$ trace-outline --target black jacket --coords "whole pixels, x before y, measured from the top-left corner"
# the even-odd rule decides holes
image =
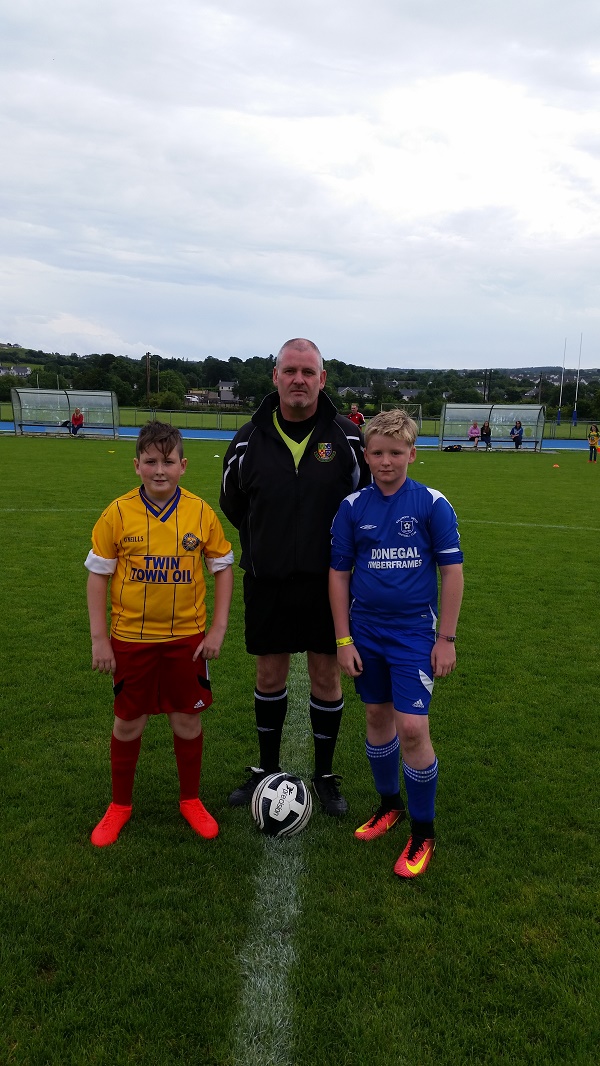
[[[338,413],[330,399],[322,391],[318,398],[317,421],[296,472],[291,452],[273,424],[273,411],[279,404],[279,393],[272,393],[265,398],[251,420],[238,431],[225,456],[220,506],[224,514],[239,531],[242,551],[240,566],[258,578],[282,579],[299,574],[326,574],[329,568],[332,521],[343,498],[358,488],[370,483],[370,475],[364,460],[362,435],[356,426]]]

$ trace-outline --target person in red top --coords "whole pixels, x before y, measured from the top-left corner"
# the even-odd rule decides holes
[[[365,423],[365,419],[362,413],[360,412],[356,403],[351,404],[351,411],[348,416],[349,420],[359,427],[363,427]]]
[[[78,432],[83,426],[84,420],[84,416],[80,409],[76,407],[73,412],[71,419],[70,432],[71,435],[76,436]]]

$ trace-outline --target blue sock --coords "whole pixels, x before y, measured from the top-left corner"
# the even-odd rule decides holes
[[[400,756],[400,747],[397,735],[389,742],[383,745],[371,745],[367,739],[366,744],[366,751],[370,764],[376,789],[381,796],[396,796],[400,790],[400,779],[399,774]]]
[[[427,768],[419,770],[411,768],[403,761],[402,765],[407,794],[408,808],[412,822],[432,824],[435,816],[435,801],[438,773],[438,758]]]

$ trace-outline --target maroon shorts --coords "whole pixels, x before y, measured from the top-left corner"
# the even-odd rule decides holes
[[[129,642],[110,637],[116,661],[116,670],[113,681],[114,701],[114,712],[117,717],[129,722],[144,715],[177,712],[195,714],[212,705],[212,696],[206,661],[200,657],[194,662],[192,657],[203,638],[203,633],[163,643]]]

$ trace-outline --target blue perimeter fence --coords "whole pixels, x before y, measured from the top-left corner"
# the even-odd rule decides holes
[[[231,440],[235,435],[236,430],[218,429],[198,429],[179,427],[183,437],[187,439],[225,441]],[[552,435],[545,435],[541,451],[570,450],[587,451],[589,446],[586,439],[566,438],[557,439]],[[439,436],[423,435],[418,437],[417,446],[423,448],[439,448]],[[141,426],[121,426],[118,431],[120,439],[127,439],[136,438]],[[10,421],[0,421],[0,433],[7,433],[14,434],[14,423]],[[111,430],[102,431],[94,428],[92,435],[96,438],[104,436],[108,439],[114,439]],[[46,435],[46,427],[30,427],[28,434],[37,433],[41,435]],[[465,441],[462,451],[472,451],[473,447]],[[72,439],[85,439],[85,428],[77,437]],[[246,414],[244,421],[248,420],[250,416]],[[485,452],[484,448],[480,447],[478,451]],[[52,435],[56,435],[55,429]],[[550,428],[548,423],[546,429]]]

